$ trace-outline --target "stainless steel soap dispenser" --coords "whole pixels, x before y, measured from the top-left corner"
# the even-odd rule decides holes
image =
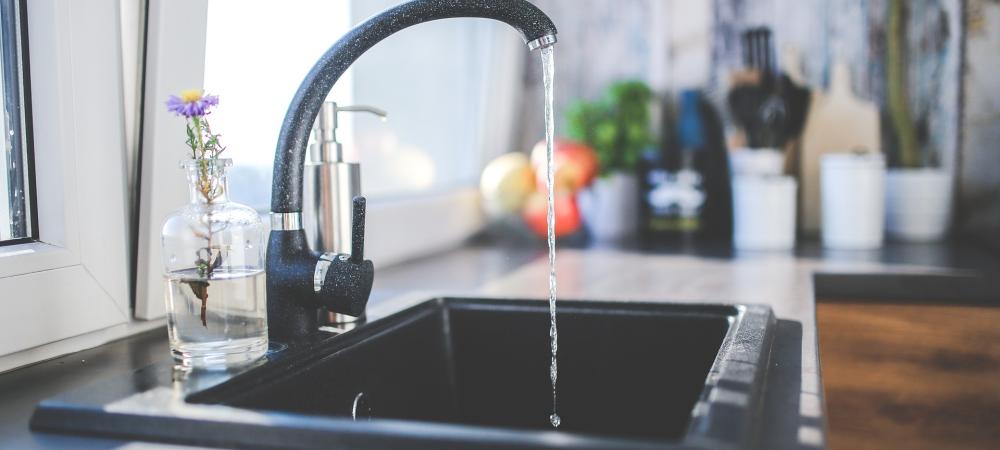
[[[384,110],[369,106],[340,106],[329,100],[321,107],[314,130],[314,143],[311,147],[311,156],[305,167],[304,176],[304,193],[303,224],[310,247],[324,253],[349,255],[352,248],[352,202],[355,197],[361,196],[361,176],[359,163],[345,161],[342,144],[337,140],[338,114],[342,112],[369,112],[385,120],[388,116]],[[327,315],[325,322],[332,324],[353,322],[355,318],[333,313]]]

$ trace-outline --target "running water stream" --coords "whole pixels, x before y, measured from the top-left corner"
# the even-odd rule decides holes
[[[551,353],[550,376],[552,387],[552,412],[549,417],[551,425],[555,428],[560,425],[561,419],[557,411],[557,386],[558,370],[557,365],[558,335],[556,319],[556,311],[557,289],[555,261],[555,242],[554,185],[554,166],[553,162],[554,142],[553,96],[554,60],[553,49],[551,45],[541,49],[541,55],[543,71],[543,80],[545,101],[544,106],[544,116],[545,120],[547,171],[546,177],[547,197],[547,236],[549,267],[549,287],[550,339]]]

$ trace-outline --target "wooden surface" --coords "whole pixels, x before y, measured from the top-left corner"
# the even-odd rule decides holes
[[[817,325],[828,421],[828,442],[831,449],[897,448],[918,449],[971,448],[1000,449],[1000,308],[965,306],[907,304],[881,304],[874,302],[821,302],[817,302]]]

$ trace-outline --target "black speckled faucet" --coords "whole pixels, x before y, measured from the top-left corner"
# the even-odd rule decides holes
[[[271,225],[266,267],[269,334],[272,339],[282,341],[294,340],[312,334],[318,327],[318,308],[323,305],[335,312],[356,316],[364,313],[374,278],[372,261],[363,260],[365,199],[358,197],[355,201],[352,255],[318,254],[309,248],[301,223],[303,200],[303,172],[309,133],[324,101],[337,80],[358,57],[383,39],[410,26],[433,20],[463,17],[495,19],[506,23],[519,31],[531,50],[554,44],[556,40],[556,27],[546,15],[526,0],[414,0],[389,9],[364,21],[336,42],[315,64],[295,94],[284,119],[277,146],[274,162]]]

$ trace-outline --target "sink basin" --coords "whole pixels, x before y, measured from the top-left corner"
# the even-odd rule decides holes
[[[328,447],[336,443],[346,448],[427,447],[545,448],[549,447],[636,448],[672,445],[719,447],[753,447],[774,322],[769,308],[756,306],[690,305],[619,302],[559,301],[558,408],[563,424],[554,432],[548,420],[552,405],[547,303],[536,301],[449,298],[430,300],[347,333],[298,348],[294,346],[255,368],[224,379],[181,388],[156,387],[155,379],[171,376],[148,369],[149,388],[112,401],[96,393],[43,402],[32,421],[35,428],[128,436],[175,442],[237,446]],[[130,426],[114,426],[116,419]]]

